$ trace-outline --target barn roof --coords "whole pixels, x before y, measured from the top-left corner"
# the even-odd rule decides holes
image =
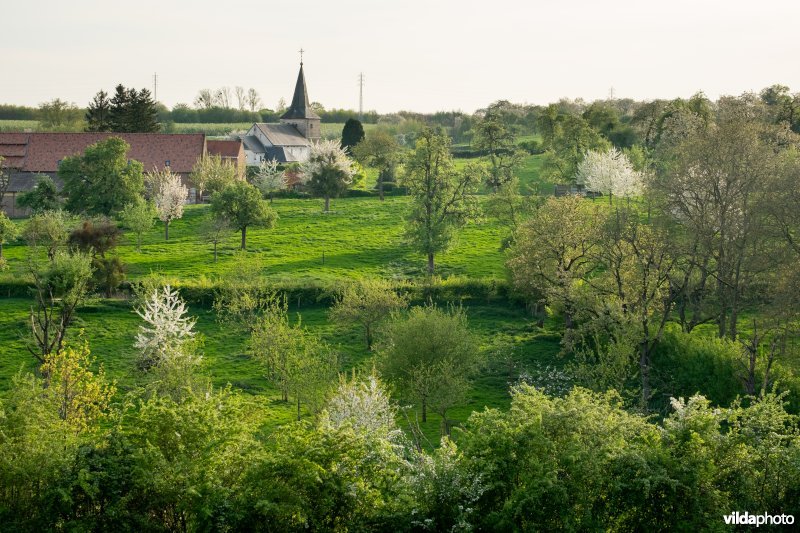
[[[217,155],[228,158],[237,158],[243,150],[241,140],[207,140],[207,153],[210,155]]]
[[[7,153],[16,155],[6,156],[5,166],[25,172],[56,172],[60,161],[66,157],[81,154],[89,146],[110,137],[120,137],[130,145],[129,158],[143,163],[145,171],[150,171],[154,168],[163,169],[168,160],[171,171],[178,173],[189,173],[197,160],[205,154],[206,143],[204,134],[118,133],[0,133],[0,155]]]

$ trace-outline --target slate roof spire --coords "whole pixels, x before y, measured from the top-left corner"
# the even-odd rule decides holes
[[[317,119],[321,118],[311,109],[303,69],[303,63],[301,59],[299,72],[294,94],[291,105],[287,111],[279,118],[284,119]]]

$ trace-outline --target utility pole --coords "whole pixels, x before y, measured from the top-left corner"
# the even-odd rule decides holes
[[[363,72],[359,74],[359,121],[363,121],[363,94],[364,76]]]
[[[153,94],[153,98],[155,102],[158,102],[157,92],[158,84],[158,77],[157,73],[154,73],[153,78],[154,89]]]
[[[612,86],[609,91],[609,100],[614,100],[614,87]]]

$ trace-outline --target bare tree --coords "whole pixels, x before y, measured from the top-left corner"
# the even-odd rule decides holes
[[[218,89],[215,94],[215,100],[216,104],[223,108],[230,109],[231,92],[230,87],[225,86]]]
[[[201,89],[195,99],[194,104],[196,108],[206,109],[210,109],[214,104],[214,96],[210,89]]]
[[[248,107],[251,112],[257,111],[261,105],[261,99],[258,93],[253,87],[248,90],[246,98]]]
[[[244,111],[246,107],[247,103],[247,96],[243,87],[239,86],[235,86],[235,94],[237,101],[237,107],[239,111]]]

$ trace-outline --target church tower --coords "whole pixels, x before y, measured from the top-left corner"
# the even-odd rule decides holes
[[[306,84],[304,75],[302,58],[299,72],[293,98],[289,109],[281,116],[280,121],[283,124],[289,124],[295,126],[304,137],[313,142],[318,142],[321,136],[320,125],[321,121],[319,117],[310,107]]]

